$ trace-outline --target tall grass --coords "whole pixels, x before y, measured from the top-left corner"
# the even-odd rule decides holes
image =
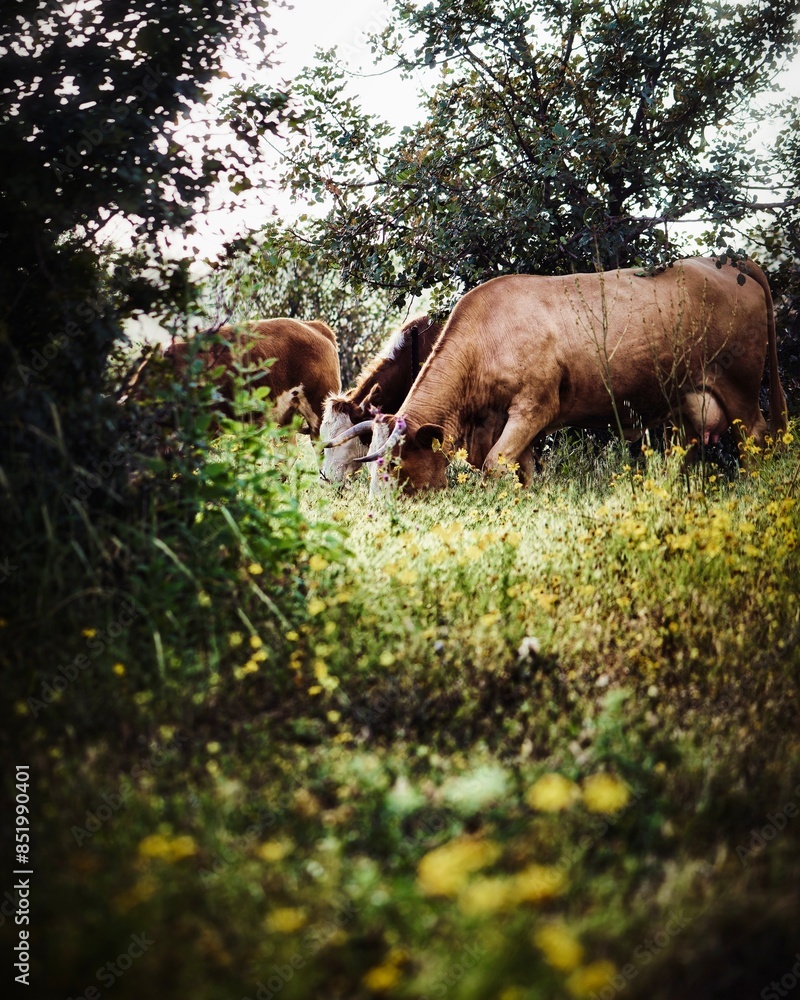
[[[283,461],[283,441],[233,426],[175,495],[196,497],[188,507],[147,507],[150,535],[139,524],[118,533],[141,618],[35,719],[17,677],[14,702],[42,808],[37,848],[47,891],[36,912],[45,939],[35,972],[53,995],[78,995],[143,932],[153,943],[112,982],[115,995],[209,998],[449,997],[514,1000],[569,997],[741,997],[758,994],[795,964],[800,752],[797,723],[800,620],[796,441],[749,473],[732,478],[709,466],[685,472],[679,457],[646,452],[637,463],[577,440],[547,462],[533,487],[521,490],[511,474],[487,481],[455,462],[449,490],[416,498],[370,496],[365,476],[337,494],[319,485],[308,441]],[[87,641],[83,629],[106,628],[72,602],[59,612],[64,650]],[[67,560],[56,536],[42,544],[50,567]]]

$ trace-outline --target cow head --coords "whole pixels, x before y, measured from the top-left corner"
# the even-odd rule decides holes
[[[345,397],[329,396],[324,405],[322,422],[320,426],[320,437],[325,442],[321,466],[320,480],[331,484],[341,484],[351,475],[358,471],[360,467],[356,460],[368,454],[372,428],[369,406],[376,394],[372,393],[360,404]],[[360,428],[356,434],[350,433],[356,427]]]
[[[382,492],[391,486],[394,476],[391,471],[391,459],[398,460],[396,479],[405,494],[413,494],[425,489],[447,487],[446,475],[447,461],[443,451],[436,444],[441,445],[445,435],[444,429],[437,425],[426,424],[416,428],[407,426],[404,417],[389,417],[375,422],[370,453],[355,461],[374,463],[371,473],[371,491]]]

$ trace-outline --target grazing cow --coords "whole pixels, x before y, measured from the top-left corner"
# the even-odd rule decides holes
[[[460,449],[466,450],[466,462],[476,468],[480,469],[494,443],[498,440],[507,420],[507,414],[494,410],[489,410],[482,418],[465,428],[462,436],[457,439],[444,441],[446,453]],[[393,480],[385,462],[387,447],[392,429],[388,421],[381,419],[375,419],[369,451],[380,458],[370,464],[370,492],[377,493],[390,492],[393,488]],[[524,484],[529,485],[533,479],[535,468],[535,460],[532,448],[527,448],[519,458],[518,476]]]
[[[283,392],[274,400],[274,418],[277,425],[282,427],[288,425],[297,414],[303,419],[311,435],[318,436],[320,421],[310,404],[305,394],[303,386],[299,385]]]
[[[340,483],[359,468],[354,459],[367,454],[372,430],[372,407],[378,407],[385,413],[394,413],[405,398],[419,370],[419,366],[427,359],[444,325],[431,320],[426,316],[417,316],[388,338],[374,359],[360,375],[354,387],[343,394],[332,395],[326,400],[320,433],[322,439],[329,442],[338,439],[337,447],[324,449],[320,479],[332,484]]]
[[[312,437],[318,437],[324,401],[328,395],[341,390],[339,359],[335,334],[328,326],[320,321],[301,322],[293,319],[278,318],[248,322],[240,326],[222,326],[217,333],[217,339],[197,351],[196,355],[202,362],[204,371],[224,370],[217,376],[217,385],[223,400],[219,408],[226,416],[233,416],[232,406],[235,365],[251,373],[246,376],[248,387],[268,386],[276,407],[275,418],[280,423],[288,423],[297,411],[307,420]],[[177,374],[184,373],[192,353],[192,344],[177,341],[163,352],[171,361]]]
[[[467,429],[491,411],[507,412],[508,420],[483,461],[484,472],[497,470],[500,458],[516,462],[534,440],[567,425],[588,428],[616,426],[627,433],[668,420],[679,426],[688,422],[700,438],[711,442],[731,424],[763,448],[767,426],[759,406],[759,391],[767,353],[770,372],[770,416],[773,433],[786,428],[786,402],[778,375],[774,316],[768,283],[762,271],[752,261],[738,266],[725,257],[685,259],[651,278],[631,269],[555,277],[515,275],[493,279],[467,293],[458,303],[432,353],[390,426],[387,444],[399,459],[399,476],[407,491],[446,485],[446,458],[432,442],[463,437]],[[375,461],[380,453],[375,450],[361,461]]]

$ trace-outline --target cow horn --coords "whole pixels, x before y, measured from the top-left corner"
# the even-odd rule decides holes
[[[327,442],[322,445],[323,449],[339,446],[351,440],[355,437],[359,436],[368,429],[372,429],[373,425],[373,419],[369,419],[358,423],[340,434],[335,438]]]
[[[395,426],[386,442],[376,451],[365,456],[353,459],[354,463],[364,463],[376,461],[381,458],[397,444],[398,444],[404,435],[406,427],[405,422],[402,418],[398,418]]]

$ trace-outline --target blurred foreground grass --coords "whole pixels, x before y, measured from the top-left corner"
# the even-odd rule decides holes
[[[285,471],[297,510],[326,542],[306,546],[299,578],[265,584],[261,562],[243,545],[230,592],[195,578],[192,602],[176,605],[167,586],[185,559],[170,546],[161,574],[133,593],[134,621],[112,632],[119,605],[90,621],[80,601],[59,611],[60,633],[37,636],[45,664],[9,698],[17,762],[31,766],[33,978],[41,997],[141,996],[212,1000],[398,997],[527,1000],[592,997],[735,998],[760,995],[797,964],[800,825],[798,444],[753,471],[730,480],[711,465],[685,476],[677,462],[655,455],[628,469],[612,450],[595,455],[579,444],[553,461],[530,491],[517,489],[512,476],[488,483],[455,465],[451,490],[414,500],[370,498],[363,480],[336,495],[317,485],[308,449]],[[82,653],[89,659],[63,688],[53,680]],[[4,955],[17,933],[4,908]]]

